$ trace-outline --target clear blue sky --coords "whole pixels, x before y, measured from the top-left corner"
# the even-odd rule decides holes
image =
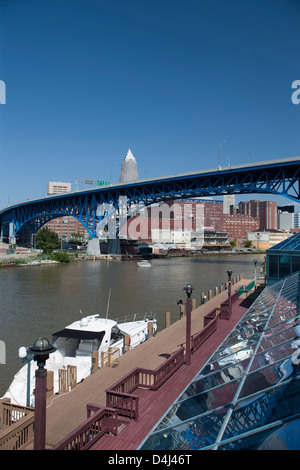
[[[300,41],[300,2],[296,0],[206,0],[0,0],[0,79],[6,83],[6,105],[0,105],[0,207],[27,199],[45,195],[48,180],[71,182],[75,190],[75,178],[109,179],[111,174],[113,183],[118,182],[123,159],[130,148],[138,163],[139,176],[143,178],[218,167],[218,144],[224,140],[228,141],[221,148],[221,165],[238,164],[269,159],[300,155],[300,105],[291,103],[292,81],[300,79],[299,45]]]

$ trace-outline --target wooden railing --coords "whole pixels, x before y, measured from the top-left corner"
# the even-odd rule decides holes
[[[215,308],[209,312],[209,313],[204,316],[204,327],[206,327],[213,319],[217,318],[229,320],[229,301],[228,297],[225,301],[220,304],[220,307]],[[231,305],[239,299],[239,290],[231,295]]]
[[[180,350],[175,353],[160,366],[154,370],[149,370],[141,368],[136,368],[129,374],[113,385],[110,389],[106,390],[107,394],[107,403],[106,407],[101,407],[97,405],[87,404],[87,419],[82,423],[72,432],[56,445],[51,450],[86,450],[90,447],[102,436],[107,433],[117,434],[119,428],[124,422],[124,417],[138,419],[138,396],[130,393],[139,387],[156,389],[166,381],[184,362],[184,348],[180,348]]]
[[[193,354],[198,348],[202,346],[207,339],[216,331],[218,319],[216,315],[214,318],[210,319],[207,323],[205,327],[199,332],[191,336],[191,350]]]
[[[184,347],[181,347],[178,351],[174,353],[162,364],[154,370],[151,370],[143,368],[136,368],[108,389],[106,391],[106,406],[111,407],[116,407],[119,415],[129,417],[132,419],[138,420],[139,416],[139,396],[131,394],[137,389],[141,387],[145,389],[154,390],[158,389],[184,362]]]
[[[87,450],[103,435],[107,433],[117,434],[118,428],[122,423],[118,419],[116,410],[117,409],[88,404],[87,407],[87,419],[82,423],[73,431],[56,445],[51,450]]]
[[[16,450],[20,449],[29,442],[33,438],[34,416],[34,409],[29,407],[23,407],[2,401],[1,404],[2,411],[1,416],[1,424],[2,430],[0,433],[0,450]]]

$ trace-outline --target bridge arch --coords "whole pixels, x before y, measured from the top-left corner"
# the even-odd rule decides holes
[[[115,212],[115,218],[120,216],[120,201],[126,199],[127,206],[131,208],[135,204],[142,203],[146,206],[156,203],[187,198],[221,196],[231,194],[268,194],[284,196],[295,202],[300,202],[300,156],[286,159],[272,160],[265,162],[248,164],[170,176],[149,180],[144,180],[70,193],[27,201],[11,206],[0,211],[1,241],[6,230],[12,237],[27,229],[33,232],[39,224],[41,226],[51,219],[63,216],[72,216],[82,223],[92,238],[97,238],[100,227],[107,223],[107,216]],[[103,212],[102,207],[108,208],[107,213]]]

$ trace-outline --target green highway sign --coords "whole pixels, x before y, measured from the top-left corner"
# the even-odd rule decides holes
[[[97,184],[100,185],[109,185],[112,183],[105,181],[101,180],[97,180]]]

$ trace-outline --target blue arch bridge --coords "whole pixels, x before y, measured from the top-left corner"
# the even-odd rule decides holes
[[[33,235],[45,224],[53,219],[64,216],[71,216],[80,221],[90,235],[90,246],[97,245],[98,239],[108,229],[108,237],[115,241],[117,246],[120,228],[141,206],[145,207],[156,203],[189,198],[237,194],[268,194],[284,196],[295,202],[300,203],[300,157],[293,157],[246,164],[174,175],[153,179],[139,180],[132,182],[100,187],[24,201],[5,208],[0,211],[0,219],[1,241],[23,244],[29,244]]]

